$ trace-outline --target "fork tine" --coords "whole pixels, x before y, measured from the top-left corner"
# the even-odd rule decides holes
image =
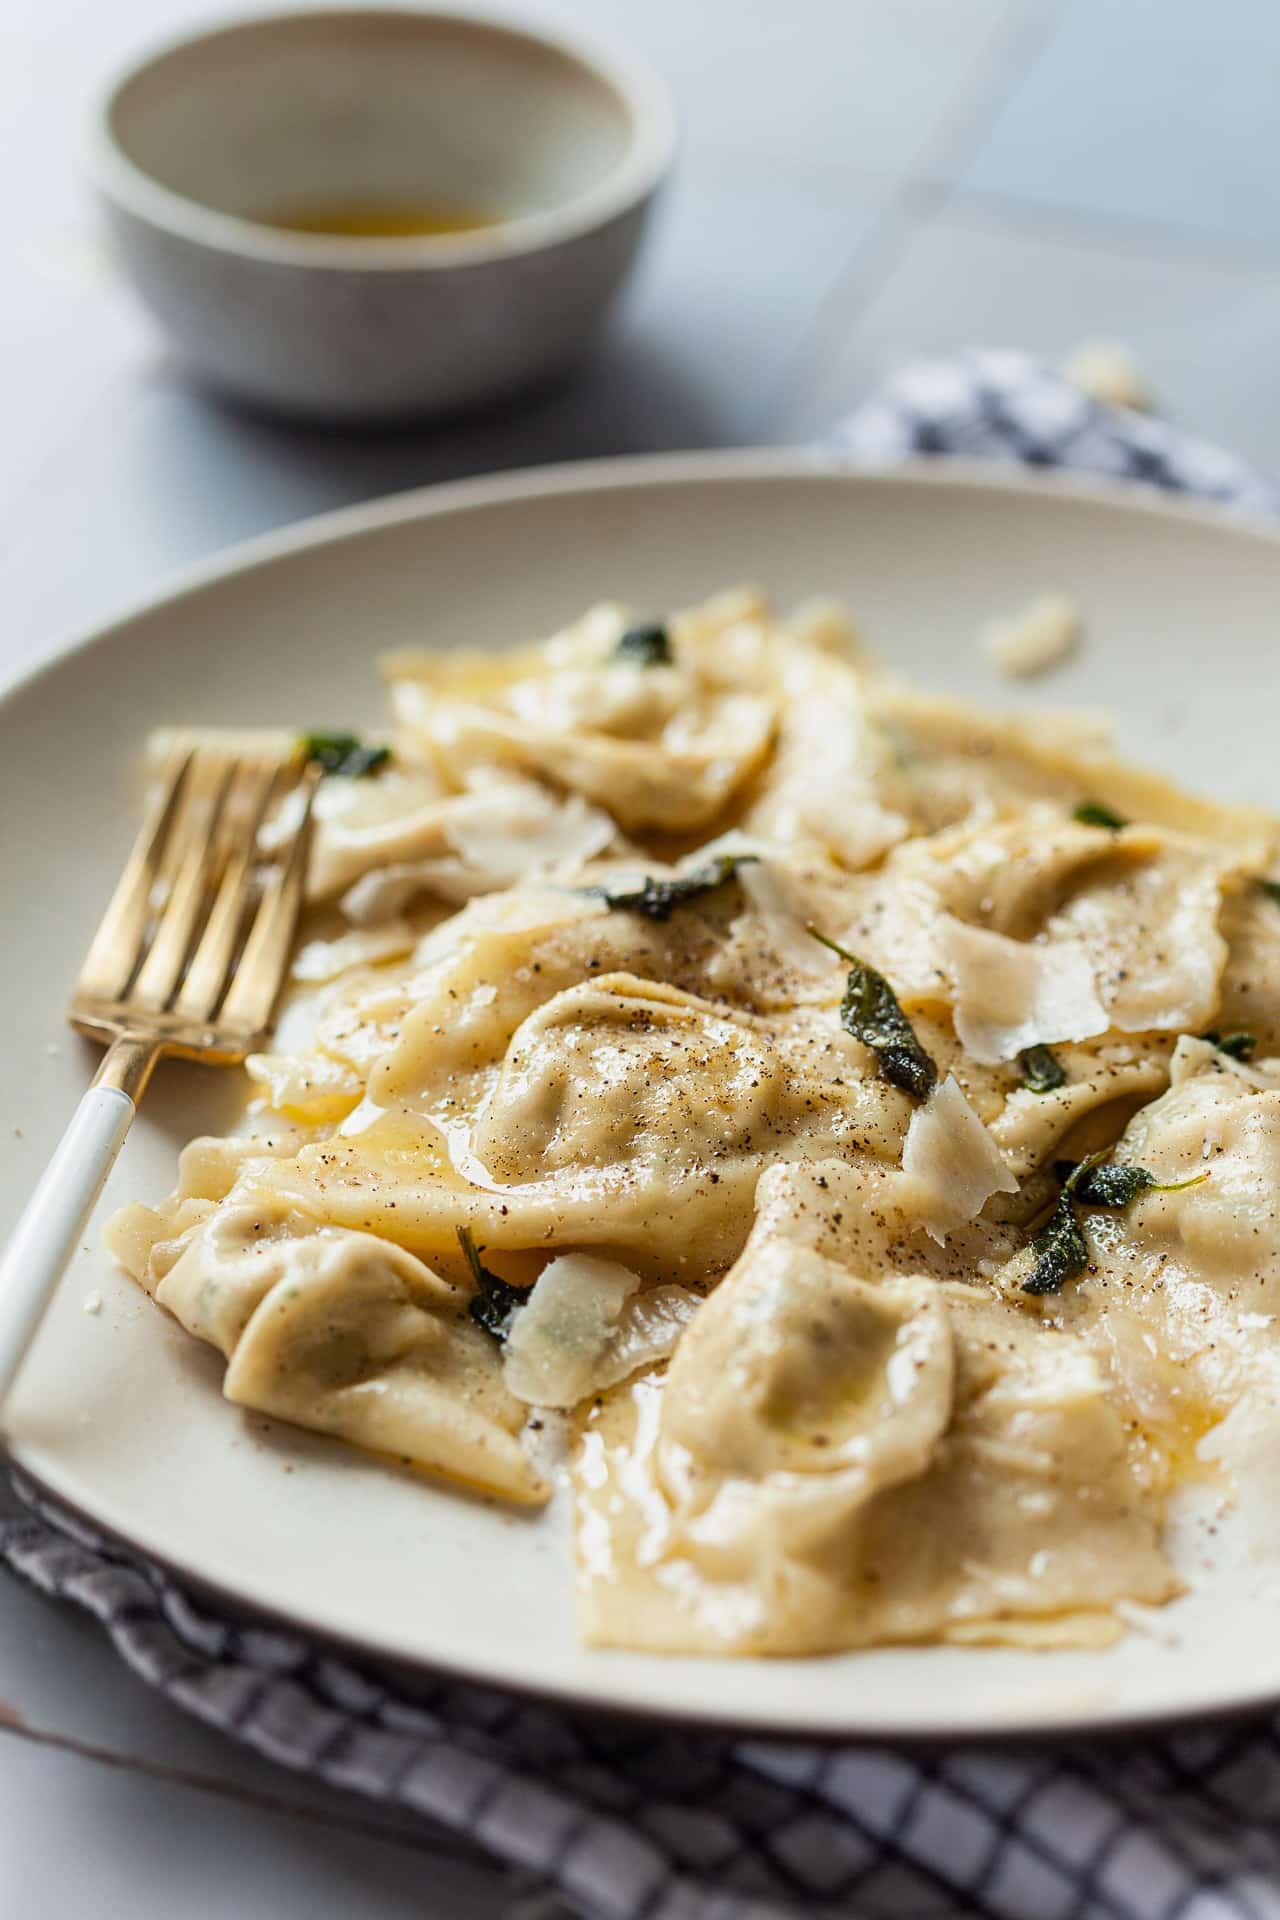
[[[191,949],[193,936],[211,884],[219,842],[218,823],[235,778],[236,761],[201,755],[188,782],[186,804],[165,851],[164,865],[170,880],[170,892],[162,907],[154,938],[129,996],[132,1005],[142,1010],[161,1011],[166,1007],[179,982]]]
[[[306,874],[312,804],[320,776],[319,768],[307,767],[300,782],[304,795],[304,810],[284,864],[272,873],[263,890],[263,895],[219,1017],[219,1024],[233,1030],[248,1031],[255,1036],[267,1027],[283,981],[302,897]]]
[[[112,1001],[121,997],[136,967],[149,914],[152,892],[169,834],[185,789],[194,754],[190,748],[176,748],[166,763],[163,784],[152,804],[83,963],[76,985],[76,993],[92,999]]]
[[[256,858],[257,835],[282,771],[275,762],[254,769],[243,816],[243,826],[230,829],[227,861],[211,912],[173,1006],[173,1012],[198,1021],[212,1020],[231,965],[248,904]],[[223,810],[224,816],[233,810],[229,799]]]

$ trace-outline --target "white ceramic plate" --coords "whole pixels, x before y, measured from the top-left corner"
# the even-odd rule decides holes
[[[1225,797],[1280,805],[1271,679],[1280,633],[1280,536],[1206,514],[1072,487],[943,470],[861,479],[814,455],[731,455],[592,465],[449,487],[342,514],[253,546],[64,654],[0,704],[0,880],[11,926],[0,967],[6,1105],[0,1136],[0,1225],[11,1221],[86,1080],[93,1056],[61,1023],[64,994],[135,826],[137,753],[146,727],[184,720],[344,726],[378,719],[374,655],[400,642],[495,644],[550,630],[596,597],[614,596],[656,612],[742,578],[760,579],[784,604],[822,589],[849,598],[876,647],[909,673],[965,695],[1008,701],[976,654],[976,627],[1051,584],[1075,594],[1088,614],[1088,643],[1078,661],[1026,699],[1114,708],[1125,748]],[[1246,1545],[1243,1528],[1188,1518],[1179,1549],[1195,1584],[1190,1594],[1106,1653],[1024,1654],[995,1650],[900,1649],[809,1661],[713,1661],[584,1651],[575,1640],[566,1516],[515,1516],[232,1407],[219,1398],[220,1359],[180,1331],[109,1267],[94,1226],[43,1327],[12,1408],[15,1458],[51,1493],[202,1585],[385,1658],[591,1705],[809,1737],[968,1738],[1107,1728],[1274,1704],[1280,1697],[1280,1565]],[[231,1116],[234,1075],[162,1067],[103,1205],[168,1190],[179,1143]]]

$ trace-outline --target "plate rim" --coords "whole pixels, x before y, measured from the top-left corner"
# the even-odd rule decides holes
[[[493,1675],[463,1662],[390,1654],[359,1634],[316,1624],[285,1607],[258,1601],[249,1602],[219,1580],[187,1569],[165,1552],[136,1542],[123,1529],[104,1521],[48,1483],[42,1474],[9,1451],[0,1433],[0,1460],[55,1510],[68,1516],[90,1535],[152,1565],[183,1589],[204,1597],[234,1617],[274,1627],[355,1660],[384,1678],[404,1673],[420,1680],[470,1687],[578,1716],[750,1742],[832,1749],[874,1749],[926,1756],[957,1750],[1032,1751],[1082,1743],[1120,1747],[1132,1741],[1218,1727],[1262,1723],[1280,1710],[1280,1686],[1266,1695],[1224,1700],[1207,1707],[1136,1712],[1105,1721],[1040,1718],[1023,1726],[984,1727],[960,1732],[948,1727],[903,1728],[892,1723],[864,1722],[850,1729],[751,1718],[746,1714],[651,1707],[641,1703],[612,1704],[570,1686]],[[795,1656],[791,1663],[807,1665],[826,1659],[855,1658],[859,1648],[843,1654]],[[897,1650],[912,1653],[937,1642],[904,1643]],[[962,1651],[975,1658],[990,1650],[978,1644]],[[99,1621],[114,1643],[110,1622]]]
[[[1280,546],[1280,520],[1258,511],[1163,492],[1151,483],[1080,474],[1066,469],[1025,468],[966,456],[913,456],[885,467],[864,465],[834,444],[767,446],[635,454],[520,466],[397,490],[307,516],[220,548],[206,558],[166,571],[152,590],[125,596],[88,622],[78,622],[45,649],[0,674],[0,705],[4,705],[75,655],[107,643],[120,629],[230,578],[301,552],[426,517],[528,497],[705,480],[723,481],[831,479],[877,487],[896,486],[1072,500],[1142,518],[1196,526]]]
[[[1280,548],[1280,524],[1262,514],[1160,493],[1155,487],[1058,471],[1031,471],[968,458],[917,458],[882,469],[858,465],[836,445],[644,454],[524,467],[410,488],[324,512],[236,543],[163,579],[155,590],[132,597],[0,677],[0,708],[8,705],[77,655],[105,646],[135,621],[177,608],[184,600],[278,560],[415,520],[552,495],[704,482],[833,480],[876,488],[906,488],[1073,501],[1147,520],[1200,527]],[[103,1520],[26,1460],[0,1428],[0,1457],[46,1501],[100,1538],[157,1566],[169,1577],[235,1614],[248,1615],[333,1647],[381,1671],[476,1686],[570,1712],[745,1739],[924,1752],[956,1747],[1031,1748],[1085,1739],[1119,1744],[1136,1737],[1259,1719],[1280,1709],[1280,1688],[1217,1699],[1210,1706],[1138,1709],[1107,1721],[1044,1718],[1021,1725],[980,1728],[912,1727],[864,1720],[850,1729],[752,1718],[750,1709],[689,1711],[602,1700],[573,1685],[493,1676],[462,1660],[391,1653],[367,1637],[309,1619],[304,1611],[249,1598],[217,1578],[194,1571],[114,1521]]]

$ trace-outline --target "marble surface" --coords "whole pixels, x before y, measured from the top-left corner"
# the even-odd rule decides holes
[[[11,162],[0,173],[9,261],[0,360],[0,676],[225,544],[332,506],[443,477],[576,456],[812,437],[904,357],[981,342],[1026,346],[1055,357],[1086,335],[1127,340],[1171,414],[1280,466],[1280,388],[1271,377],[1280,308],[1279,117],[1271,109],[1280,16],[1262,0],[777,0],[593,0],[539,7],[613,31],[649,53],[671,80],[685,122],[681,163],[643,264],[607,339],[576,379],[509,412],[431,433],[372,437],[288,431],[210,405],[189,389],[102,254],[79,168],[85,113],[104,77],[137,47],[208,17],[200,0],[10,0],[0,20],[0,137]],[[415,1824],[276,1769],[155,1700],[115,1661],[95,1629],[0,1575],[0,1919],[32,1913],[86,1920],[277,1915],[493,1920],[511,1911],[512,1890],[489,1867],[458,1850],[443,1855]]]

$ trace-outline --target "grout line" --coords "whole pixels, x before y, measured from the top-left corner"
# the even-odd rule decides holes
[[[849,331],[852,317],[887,282],[921,226],[942,211],[954,192],[954,175],[967,160],[993,116],[1051,38],[1072,0],[1029,0],[1024,10],[1004,15],[990,35],[986,52],[968,84],[962,84],[926,139],[913,165],[874,221],[868,236],[825,294],[775,385],[762,414],[766,439],[787,437],[781,430],[784,419],[804,409]]]
[[[122,1754],[79,1739],[6,1719],[0,1722],[0,1748],[6,1738],[22,1740],[34,1746],[52,1748],[94,1765],[100,1765],[199,1792],[229,1799],[262,1812],[326,1826],[335,1824],[363,1836],[414,1850],[493,1865],[484,1851],[442,1830],[438,1841],[433,1830],[419,1838],[406,1828],[389,1826],[356,1812],[314,1808],[281,1795],[137,1756]]]
[[[797,343],[788,353],[762,405],[757,442],[791,439],[783,423],[800,410],[848,332],[849,313],[866,302],[891,275],[916,229],[928,217],[926,208],[915,210],[909,204],[918,193],[913,185],[900,190],[872,222],[864,239],[819,299]]]
[[[1187,226],[1161,217],[1044,201],[994,189],[952,184],[949,209],[958,220],[1062,244],[1087,245],[1125,257],[1144,244],[1149,255],[1171,260],[1188,260],[1251,277],[1274,280],[1280,271],[1280,250],[1273,241],[1226,240],[1213,229]]]
[[[962,85],[923,144],[917,163],[909,170],[917,185],[931,181],[946,196],[955,175],[970,159],[993,118],[1051,41],[1074,0],[1025,0],[1024,10],[1010,9],[992,32],[987,59],[978,67],[967,87]]]
[[[905,182],[873,224],[862,245],[825,294],[775,387],[768,415],[770,438],[778,436],[783,419],[802,409],[851,334],[856,317],[892,277],[919,231],[937,214],[946,199],[946,187],[935,190],[920,182]]]

